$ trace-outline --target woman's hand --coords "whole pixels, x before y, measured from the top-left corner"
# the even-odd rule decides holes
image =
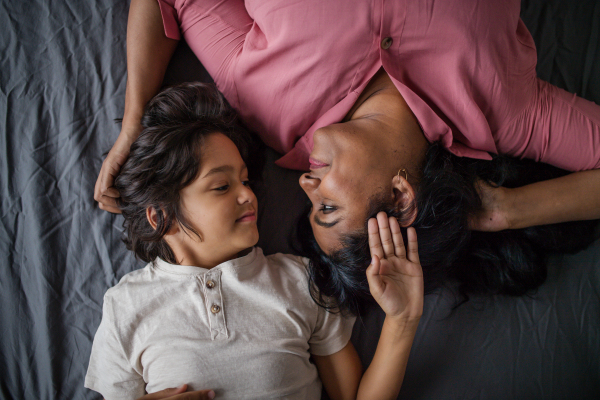
[[[367,270],[367,277],[371,294],[381,307],[388,317],[408,322],[418,321],[422,315],[424,290],[423,275],[419,259],[416,232],[412,227],[407,229],[408,243],[408,253],[405,248],[399,224],[396,218],[387,216],[383,211],[368,221],[369,244],[373,261]]]
[[[141,0],[131,0],[127,29],[127,80],[122,130],[116,142],[103,163],[94,191],[94,199],[98,202],[101,209],[115,213],[120,213],[116,200],[119,196],[118,192],[112,187],[115,179],[129,154],[130,147],[142,130],[141,121],[145,106],[158,92],[162,84],[166,69],[177,45],[178,41],[166,37],[159,4],[155,1]]]
[[[476,184],[476,187],[482,203],[482,208],[477,212],[469,217],[469,226],[470,230],[495,232],[507,229],[511,229],[511,224],[509,216],[511,197],[511,190],[500,186],[495,187],[480,179]]]
[[[215,393],[211,390],[205,390],[189,392],[186,392],[187,388],[185,384],[177,388],[172,388],[161,390],[161,391],[145,395],[137,400],[157,400],[161,399],[178,400],[211,400],[215,398]]]
[[[141,131],[142,127],[139,123],[138,125],[132,128],[123,128],[117,140],[104,161],[95,186],[94,194],[94,198],[99,204],[99,208],[114,213],[120,213],[116,200],[120,196],[118,191],[113,187],[114,181],[118,174],[122,165],[124,164],[129,154],[131,144],[135,141]]]

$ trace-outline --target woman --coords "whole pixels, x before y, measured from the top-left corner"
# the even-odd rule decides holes
[[[104,163],[94,193],[102,208],[115,212],[112,182],[140,130],[140,118],[145,105],[158,89],[181,32],[230,102],[267,144],[285,155],[277,164],[295,169],[308,169],[310,151],[320,172],[308,176],[319,179],[318,191],[303,184],[317,212],[328,199],[326,180],[334,177],[328,170],[337,167],[334,156],[318,142],[342,144],[349,136],[363,142],[347,144],[358,153],[380,161],[379,153],[393,149],[395,157],[374,171],[355,163],[370,179],[378,173],[393,177],[398,169],[407,169],[408,184],[413,184],[428,143],[440,140],[453,154],[489,160],[489,153],[501,153],[546,162],[570,170],[596,169],[600,164],[600,108],[535,78],[536,55],[533,41],[518,16],[520,2],[440,2],[426,10],[417,4],[393,2],[372,9],[371,2],[308,2],[280,7],[275,3],[249,2],[246,9],[242,1],[214,2],[175,2],[175,9],[164,0],[132,0],[128,29],[128,79],[122,132]],[[486,216],[473,221],[475,229],[496,230],[545,222],[598,217],[597,190],[588,196],[572,196],[573,192],[599,187],[597,171],[510,193],[518,197],[527,218],[506,215],[500,197],[503,191],[492,191],[491,222]],[[344,222],[332,230],[313,223],[316,239],[326,252],[336,247],[339,231],[353,230],[364,218]],[[347,188],[336,178],[335,190],[353,198],[353,205],[365,211],[369,188]],[[561,199],[537,195],[542,192],[557,194],[557,186],[567,198]],[[358,181],[354,171],[343,169],[342,174]],[[552,204],[538,204],[539,197],[552,198]],[[568,208],[553,205],[567,202]],[[351,30],[344,22],[352,21]]]
[[[159,89],[167,65],[181,34],[245,122],[269,145],[284,155],[277,163],[284,167],[312,170],[300,180],[314,207],[310,220],[317,244],[327,254],[341,248],[341,236],[363,230],[369,203],[374,195],[384,196],[402,210],[415,200],[428,143],[438,141],[454,155],[488,160],[492,152],[541,161],[572,171],[595,169],[511,190],[480,185],[484,208],[471,218],[472,228],[491,231],[600,217],[600,108],[535,78],[536,51],[532,39],[519,17],[520,1],[438,1],[424,7],[422,2],[383,2],[375,7],[369,2],[241,2],[132,0],[128,28],[128,78],[122,131],[105,161],[96,185],[95,196],[101,208],[117,213],[113,181],[140,129],[140,118],[146,103]],[[406,227],[418,216],[417,208],[402,221]]]

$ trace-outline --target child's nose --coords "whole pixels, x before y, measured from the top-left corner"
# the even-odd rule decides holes
[[[255,194],[254,193],[250,187],[245,185],[241,185],[241,189],[238,196],[238,203],[240,204],[244,204],[248,202],[253,202],[255,198]]]

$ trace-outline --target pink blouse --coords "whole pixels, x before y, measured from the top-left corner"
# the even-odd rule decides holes
[[[240,0],[159,0],[166,36],[177,40],[182,35],[233,107],[237,109],[246,123],[261,136],[265,143],[284,155],[277,163],[287,168],[308,169],[308,157],[313,145],[313,134],[318,128],[342,121],[376,71],[383,67],[415,115],[428,141],[439,140],[456,155],[490,160],[490,153],[500,153],[537,160],[571,170],[600,168],[600,106],[566,92],[536,78],[536,49],[532,38],[519,16],[520,0],[379,0],[365,1],[333,0],[247,0],[245,4]]]

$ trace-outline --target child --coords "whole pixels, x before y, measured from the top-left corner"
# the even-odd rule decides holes
[[[377,351],[371,365],[362,378],[360,361],[350,341],[353,319],[319,308],[310,297],[306,270],[301,257],[279,254],[265,257],[260,249],[252,247],[258,242],[256,197],[248,185],[248,173],[245,162],[247,137],[234,112],[213,86],[197,83],[165,89],[148,104],[143,120],[144,130],[132,146],[130,154],[114,185],[121,195],[119,204],[125,219],[126,245],[140,258],[149,263],[145,268],[129,273],[105,294],[102,321],[95,336],[85,386],[99,392],[107,399],[131,399],[185,383],[190,390],[213,389],[219,399],[263,399],[267,398],[320,399],[322,381],[331,399],[367,398],[372,399],[397,398],[410,349],[422,309],[422,275],[418,259],[414,230],[409,230],[409,250],[407,259],[397,221],[382,214],[369,223],[373,261],[367,272],[372,294],[387,314]]]

